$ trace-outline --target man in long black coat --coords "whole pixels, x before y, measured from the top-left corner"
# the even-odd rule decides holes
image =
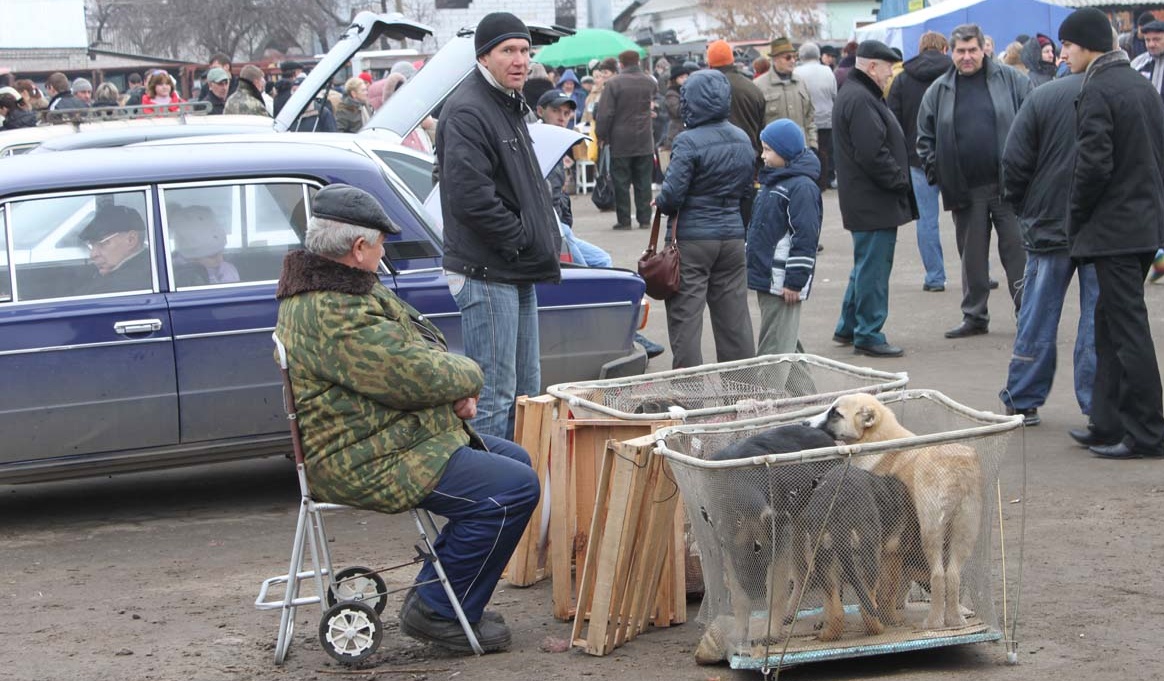
[[[1105,14],[1092,7],[1074,11],[1060,26],[1059,37],[1073,73],[1087,73],[1076,106],[1077,149],[1071,186],[1067,232],[1071,257],[1095,265],[1099,291],[1095,312],[1095,344],[1097,367],[1088,429],[1071,431],[1072,437],[1100,457],[1118,459],[1164,456],[1164,417],[1159,370],[1144,300],[1144,280],[1155,253],[1164,240],[1164,111],[1159,94],[1147,79],[1129,67],[1128,55],[1114,47],[1111,26]]]
[[[899,226],[917,218],[917,208],[912,189],[905,136],[898,122],[882,98],[884,85],[898,56],[884,43],[869,39],[858,46],[856,64],[838,93],[833,112],[833,136],[843,227],[852,233],[854,262],[833,340],[843,344],[853,343],[855,353],[876,357],[898,357],[904,354],[902,348],[888,343],[882,329],[888,315],[888,284]]]

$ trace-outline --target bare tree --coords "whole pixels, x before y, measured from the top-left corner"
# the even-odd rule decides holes
[[[768,1],[746,0],[699,0],[700,9],[718,26],[708,28],[710,32],[725,40],[755,40],[786,36],[793,40],[811,39],[819,36],[820,22],[817,0],[774,0]]]

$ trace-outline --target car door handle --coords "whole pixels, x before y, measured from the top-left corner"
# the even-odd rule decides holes
[[[116,333],[124,335],[128,335],[148,333],[158,331],[162,329],[162,324],[161,320],[155,319],[145,319],[141,320],[132,320],[116,322],[113,327]]]

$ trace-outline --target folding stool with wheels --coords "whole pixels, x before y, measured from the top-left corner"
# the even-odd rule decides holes
[[[324,651],[343,664],[357,664],[373,654],[381,642],[383,627],[379,617],[386,604],[388,594],[437,581],[441,583],[472,649],[479,656],[484,652],[448,579],[433,545],[438,532],[431,514],[420,508],[410,510],[422,541],[415,545],[417,556],[408,562],[377,570],[361,567],[350,567],[334,572],[321,511],[349,508],[343,505],[318,502],[311,495],[306,476],[301,436],[285,347],[277,336],[272,335],[278,352],[284,388],[284,404],[290,428],[301,499],[289,566],[287,574],[263,580],[254,606],[261,610],[282,610],[275,652],[275,664],[282,664],[290,646],[296,609],[301,606],[320,604],[323,611],[319,626],[319,638]],[[380,573],[418,564],[430,560],[437,575],[436,579],[388,591]],[[285,585],[284,598],[277,601],[268,601],[268,593],[272,586]],[[314,581],[316,596],[300,596],[300,583],[305,580]],[[304,570],[305,546],[310,550],[311,569]]]

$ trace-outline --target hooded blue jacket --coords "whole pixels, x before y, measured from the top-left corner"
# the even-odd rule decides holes
[[[819,159],[811,149],[807,149],[782,168],[763,168],[759,177],[761,186],[757,193],[747,237],[746,252],[748,289],[776,294],[785,288],[801,292],[801,299],[808,299],[814,272],[816,255],[822,220],[822,202],[821,193],[816,183],[821,167]]]
[[[751,141],[743,131],[729,122],[731,89],[728,79],[720,71],[702,70],[692,74],[681,89],[680,106],[686,129],[674,139],[670,162],[656,204],[663,213],[673,217],[668,223],[668,233],[678,220],[678,240],[720,240],[744,238],[745,231],[739,204],[753,181],[755,157]]]
[[[585,110],[587,95],[575,73],[572,69],[566,69],[555,85],[556,88],[561,89],[564,82],[572,82],[574,85],[574,89],[570,96],[576,104],[575,113],[576,122],[581,120],[581,116]]]

